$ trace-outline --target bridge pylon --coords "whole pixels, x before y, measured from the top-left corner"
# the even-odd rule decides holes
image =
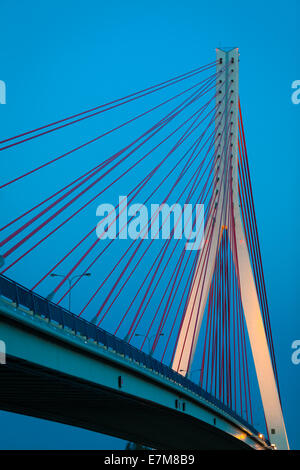
[[[226,201],[229,183],[233,208],[233,231],[228,232],[231,247],[236,244],[235,268],[239,281],[241,298],[262,402],[267,426],[271,441],[279,449],[289,449],[288,441],[277,387],[255,282],[241,216],[238,189],[238,117],[239,95],[239,52],[237,48],[228,50],[216,49],[217,61],[216,100],[219,105],[216,120],[215,169],[215,181],[214,190],[218,195],[217,200],[212,198],[214,207],[209,208],[204,235],[204,241],[210,239],[210,243],[204,243],[199,255],[197,264],[194,274],[172,364],[172,368],[183,375],[189,376],[197,344],[218,254],[219,247],[223,232],[227,228],[226,223],[228,217]]]

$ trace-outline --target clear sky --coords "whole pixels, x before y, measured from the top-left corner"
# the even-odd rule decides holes
[[[276,353],[288,435],[292,447],[300,449],[298,426],[299,420],[300,366],[292,365],[291,358],[293,341],[300,338],[299,303],[298,299],[300,252],[298,246],[299,220],[298,215],[300,105],[291,104],[292,82],[300,78],[299,29],[300,5],[298,0],[279,2],[254,0],[250,2],[233,0],[208,2],[198,0],[104,1],[100,0],[72,1],[63,0],[41,1],[1,0],[1,54],[0,80],[4,80],[7,88],[7,105],[0,105],[0,138],[4,138],[146,87],[215,60],[215,47],[235,46],[240,48],[240,93],[247,139],[250,167]],[[1,412],[1,430],[0,449],[26,448],[123,448],[124,444],[116,439],[65,426]],[[2,175],[5,181],[12,175],[47,159],[53,149],[49,139],[35,149],[29,144],[25,151],[1,155]],[[12,204],[15,209],[26,194],[28,208],[43,184],[42,180],[32,180],[30,187],[20,185],[0,196],[3,220],[8,219]],[[52,169],[49,175],[54,188],[58,177]],[[69,148],[65,141],[61,148]],[[25,282],[20,274],[17,280]]]

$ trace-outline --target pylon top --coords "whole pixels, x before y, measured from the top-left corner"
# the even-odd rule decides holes
[[[215,49],[225,52],[229,52],[233,50],[238,49],[238,47],[233,47],[229,46],[231,47],[219,47]]]

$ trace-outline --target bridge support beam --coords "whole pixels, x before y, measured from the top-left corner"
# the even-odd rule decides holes
[[[218,129],[216,136],[216,151],[215,175],[217,182],[225,172],[225,177],[220,187],[215,183],[215,189],[219,193],[215,212],[212,207],[205,228],[205,240],[209,239],[209,233],[212,229],[210,247],[206,243],[199,255],[198,263],[195,272],[184,318],[182,323],[174,358],[172,368],[183,375],[189,375],[195,352],[212,279],[219,245],[226,222],[226,215],[223,203],[229,178],[226,178],[226,168],[228,168],[228,157],[232,167],[233,185],[232,196],[234,212],[235,235],[237,242],[237,255],[238,273],[240,281],[242,303],[254,361],[256,372],[270,439],[280,449],[288,449],[289,447],[283,416],[261,312],[246,241],[241,218],[238,191],[238,100],[239,94],[238,79],[239,53],[237,48],[228,51],[217,49],[217,72],[222,72],[217,78],[217,99],[220,105],[216,119],[216,125]],[[230,240],[232,247],[235,241]],[[220,98],[225,94],[225,100]]]
[[[189,375],[195,352],[215,266],[216,259],[223,229],[226,224],[226,214],[224,214],[224,202],[228,177],[228,159],[233,160],[235,155],[237,162],[238,111],[238,48],[227,52],[217,49],[217,79],[216,88],[218,109],[216,117],[215,168],[214,190],[216,195],[213,201],[213,205],[210,209],[205,229],[203,249],[199,254],[198,262],[195,272],[184,318],[182,324],[174,357],[172,368],[183,375]]]

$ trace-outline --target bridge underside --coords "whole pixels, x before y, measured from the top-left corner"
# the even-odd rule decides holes
[[[186,414],[143,400],[94,384],[79,380],[75,377],[59,373],[20,359],[8,356],[6,365],[1,365],[0,384],[0,409],[46,419],[67,424],[110,435],[142,444],[153,448],[170,450],[175,449],[251,449],[243,442],[223,433],[216,428]]]

